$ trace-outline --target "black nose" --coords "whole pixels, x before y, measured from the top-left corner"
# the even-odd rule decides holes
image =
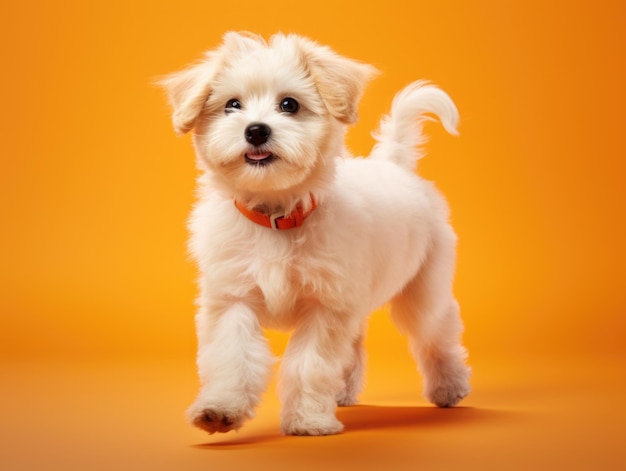
[[[258,146],[266,143],[271,135],[271,131],[270,127],[263,123],[251,123],[245,130],[245,135],[246,141],[253,145]]]

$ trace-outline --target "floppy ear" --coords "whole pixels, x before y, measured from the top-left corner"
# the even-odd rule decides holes
[[[173,109],[172,120],[175,132],[179,135],[184,135],[194,127],[195,122],[211,92],[211,83],[220,60],[216,54],[211,54],[202,62],[176,73],[171,74],[158,82],[166,91],[171,105]]]
[[[340,121],[346,124],[354,124],[358,119],[358,105],[367,82],[379,73],[373,66],[340,56],[328,48],[302,37],[296,37],[303,54],[305,64],[314,80],[321,96],[331,114]]]
[[[224,35],[222,47],[214,51],[207,52],[202,61],[179,72],[174,73],[158,81],[157,84],[163,87],[167,92],[170,103],[173,109],[172,121],[177,134],[183,135],[192,130],[211,92],[212,83],[215,76],[229,55],[239,52],[248,52],[264,43],[260,37],[246,32],[239,33],[229,32]]]

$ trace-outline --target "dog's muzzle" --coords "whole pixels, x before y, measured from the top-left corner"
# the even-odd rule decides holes
[[[271,129],[266,123],[253,123],[246,127],[244,134],[246,141],[256,148],[252,151],[245,154],[246,163],[257,166],[263,166],[268,164],[275,160],[275,156],[271,152],[265,151],[261,151],[260,147],[267,143],[271,135]]]

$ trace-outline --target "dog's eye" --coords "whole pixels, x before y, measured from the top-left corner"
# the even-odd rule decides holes
[[[241,109],[242,107],[241,103],[239,100],[235,99],[231,99],[226,103],[225,107],[225,111],[228,112],[232,112],[236,109]]]
[[[294,98],[288,97],[282,100],[280,104],[280,110],[284,112],[293,114],[297,112],[299,110],[300,106],[298,102]]]

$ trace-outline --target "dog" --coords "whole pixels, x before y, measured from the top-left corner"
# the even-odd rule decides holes
[[[357,108],[366,83],[378,72],[372,66],[341,56],[327,47],[299,35],[276,34],[268,40],[247,32],[228,32],[218,48],[207,53],[202,60],[161,80],[173,109],[172,123],[179,136],[193,130],[193,143],[200,171],[198,200],[190,218],[190,251],[199,267],[199,293],[196,321],[198,341],[197,366],[202,389],[188,412],[189,421],[209,433],[235,431],[253,416],[276,363],[262,329],[281,329],[293,332],[281,361],[278,389],[281,406],[281,433],[289,435],[329,435],[341,432],[344,426],[335,416],[336,407],[355,404],[363,385],[365,358],[363,342],[368,314],[389,301],[391,315],[399,330],[408,336],[410,349],[424,378],[424,397],[439,407],[453,407],[470,392],[466,351],[461,343],[462,323],[452,289],[457,237],[448,222],[448,205],[433,184],[420,178],[415,171],[424,141],[422,125],[435,114],[448,132],[455,135],[459,113],[447,93],[426,82],[414,82],[396,96],[375,137],[377,141],[368,158],[350,157],[344,143],[346,128],[357,121]]]

